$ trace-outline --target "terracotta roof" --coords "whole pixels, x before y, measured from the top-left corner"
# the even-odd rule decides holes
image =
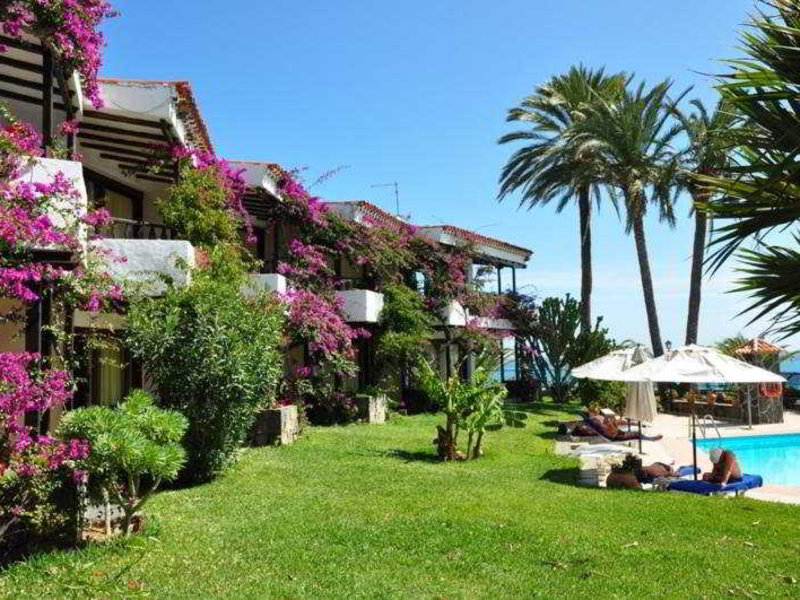
[[[455,226],[451,225],[435,225],[433,226],[425,226],[421,229],[439,229],[455,237],[461,238],[465,241],[479,243],[492,247],[513,252],[525,254],[529,257],[532,255],[532,251],[526,248],[519,246],[494,238]]]
[[[765,340],[760,338],[755,338],[735,350],[734,353],[738,355],[763,354],[779,354],[783,352],[783,348]]]
[[[355,201],[348,201],[328,202],[325,204],[344,205],[354,206],[358,208],[369,217],[387,225],[396,226],[404,225],[409,227],[409,223],[397,216],[381,208],[376,205],[364,200],[357,200]]]
[[[262,166],[270,168],[277,168],[282,169],[281,165],[277,163],[273,162],[257,161],[250,160],[232,159],[228,159],[229,162],[234,163],[240,163],[245,164]]]
[[[129,85],[153,85],[174,86],[178,97],[178,116],[185,125],[191,143],[196,147],[213,153],[214,151],[208,128],[202,117],[195,99],[190,82],[183,80],[148,80],[113,78],[97,78],[102,83]]]

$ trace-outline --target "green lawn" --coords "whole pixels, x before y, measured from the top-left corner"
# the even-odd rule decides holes
[[[684,495],[574,488],[574,461],[554,455],[543,424],[558,414],[544,409],[533,413],[528,428],[489,434],[486,457],[473,463],[443,464],[431,460],[435,416],[394,417],[389,425],[313,428],[292,447],[250,450],[225,478],[206,486],[159,494],[149,506],[150,530],[130,541],[92,546],[81,551],[58,552],[15,565],[0,576],[0,596],[12,598],[324,598],[364,598],[585,597],[799,597],[800,508],[743,500],[701,498]]]

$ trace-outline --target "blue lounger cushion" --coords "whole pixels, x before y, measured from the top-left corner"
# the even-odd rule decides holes
[[[691,465],[686,465],[678,468],[677,472],[679,477],[687,477],[692,476],[695,472],[700,473],[700,469]]]
[[[680,491],[706,495],[717,493],[742,492],[755,488],[761,487],[763,483],[762,477],[758,475],[743,474],[741,481],[731,482],[724,486],[719,484],[700,480],[696,481],[692,480],[681,480],[673,482],[668,485],[668,490]]]

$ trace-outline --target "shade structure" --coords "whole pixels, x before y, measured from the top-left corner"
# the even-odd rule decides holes
[[[786,380],[780,375],[726,355],[713,348],[690,345],[675,349],[657,358],[623,371],[616,376],[608,376],[607,379],[630,382],[698,383],[782,383]]]
[[[574,368],[571,372],[572,377],[606,380],[616,380],[622,372],[646,361],[652,358],[650,351],[642,346],[637,346],[615,350],[606,355]]]
[[[745,356],[763,354],[781,354],[785,351],[781,347],[761,338],[754,338],[734,351],[735,356]]]

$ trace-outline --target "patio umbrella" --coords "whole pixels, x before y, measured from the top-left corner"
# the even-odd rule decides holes
[[[716,349],[694,345],[679,347],[659,357],[621,372],[614,380],[632,382],[707,383],[783,383],[786,379],[772,372],[723,354]],[[696,471],[696,447],[695,416],[693,411],[692,416],[692,430],[694,465]],[[748,396],[748,409],[750,408]]]
[[[573,377],[603,380],[613,380],[626,370],[652,359],[652,354],[644,346],[620,349],[573,369],[571,373]],[[653,421],[657,412],[657,408],[652,384],[647,382],[628,382],[624,416],[638,421],[639,429],[639,452],[642,452],[642,421],[649,422]]]
[[[572,369],[571,375],[576,378],[582,378],[599,379],[603,380],[612,379],[617,376],[623,371],[652,358],[652,354],[647,349],[642,346],[636,346],[637,347],[624,348],[612,351],[610,353]],[[637,358],[633,359],[636,353]]]
[[[678,383],[782,383],[786,380],[780,375],[726,355],[713,348],[693,345],[678,348],[650,361],[623,371],[611,379],[619,381],[640,381]]]

